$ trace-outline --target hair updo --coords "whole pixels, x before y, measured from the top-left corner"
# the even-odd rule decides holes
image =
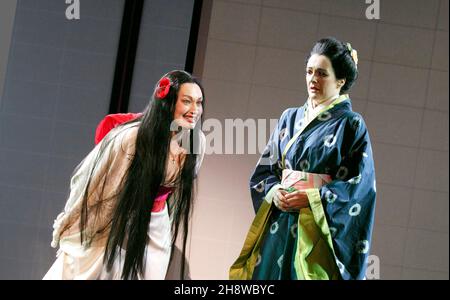
[[[348,92],[351,88],[358,77],[358,73],[356,64],[352,56],[351,49],[348,48],[347,44],[340,41],[333,37],[327,37],[317,41],[307,58],[306,63],[313,54],[323,55],[327,57],[331,62],[336,78],[337,79],[345,79],[345,83],[341,89],[339,94],[344,94]]]

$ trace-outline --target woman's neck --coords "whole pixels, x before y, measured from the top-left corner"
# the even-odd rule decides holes
[[[336,96],[333,96],[323,100],[319,100],[309,99],[311,100],[311,104],[314,110],[317,106],[318,106],[322,104],[330,101],[335,99],[339,97],[339,95],[334,95]]]

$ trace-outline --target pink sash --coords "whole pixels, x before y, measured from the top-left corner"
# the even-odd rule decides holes
[[[319,188],[324,185],[332,181],[331,175],[323,174],[318,174],[299,171],[287,169],[283,169],[282,174],[282,185],[285,190],[290,188],[293,190],[302,190],[314,188]]]
[[[168,198],[175,188],[171,187],[160,186],[152,208],[152,212],[159,212],[163,210],[164,208],[165,203]]]

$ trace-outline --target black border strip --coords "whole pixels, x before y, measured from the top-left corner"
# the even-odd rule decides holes
[[[201,16],[203,3],[203,0],[195,0],[194,3],[192,17],[191,21],[191,25],[188,44],[186,60],[185,65],[185,71],[186,71],[192,74],[194,69],[195,58],[198,38],[200,25]]]
[[[116,62],[111,96],[110,101],[109,114],[127,112],[128,108],[135,61],[143,9],[144,0],[125,0],[124,11],[122,20],[120,37]]]

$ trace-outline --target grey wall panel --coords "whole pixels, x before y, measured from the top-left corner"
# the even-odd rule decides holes
[[[70,176],[76,166],[93,147],[96,125],[108,112],[125,0],[98,0],[80,1],[80,20],[67,20],[64,13],[68,5],[62,0],[18,0],[16,12],[7,14],[11,21],[11,49],[4,60],[6,73],[4,90],[0,106],[0,279],[41,279],[54,260],[56,251],[50,247],[53,220],[63,208],[68,195]],[[184,69],[194,1],[190,0],[157,1],[147,0],[145,3],[130,101],[129,111],[141,111],[147,104],[155,83],[162,74],[174,69]]]
[[[80,1],[80,20],[66,20],[65,13],[68,4],[59,0],[18,0],[14,24],[3,96],[0,108],[0,252],[0,279],[41,279],[53,262],[56,250],[50,247],[53,220],[62,209],[67,198],[71,173],[82,158],[93,148],[95,127],[108,110],[124,1],[120,0],[109,1],[99,0]]]
[[[147,105],[156,82],[165,73],[174,69],[184,69],[185,64],[189,38],[191,21],[194,4],[194,0],[174,0],[170,1],[156,0],[153,0],[144,2],[144,8],[135,65],[129,105],[129,111],[132,112],[142,111]]]

